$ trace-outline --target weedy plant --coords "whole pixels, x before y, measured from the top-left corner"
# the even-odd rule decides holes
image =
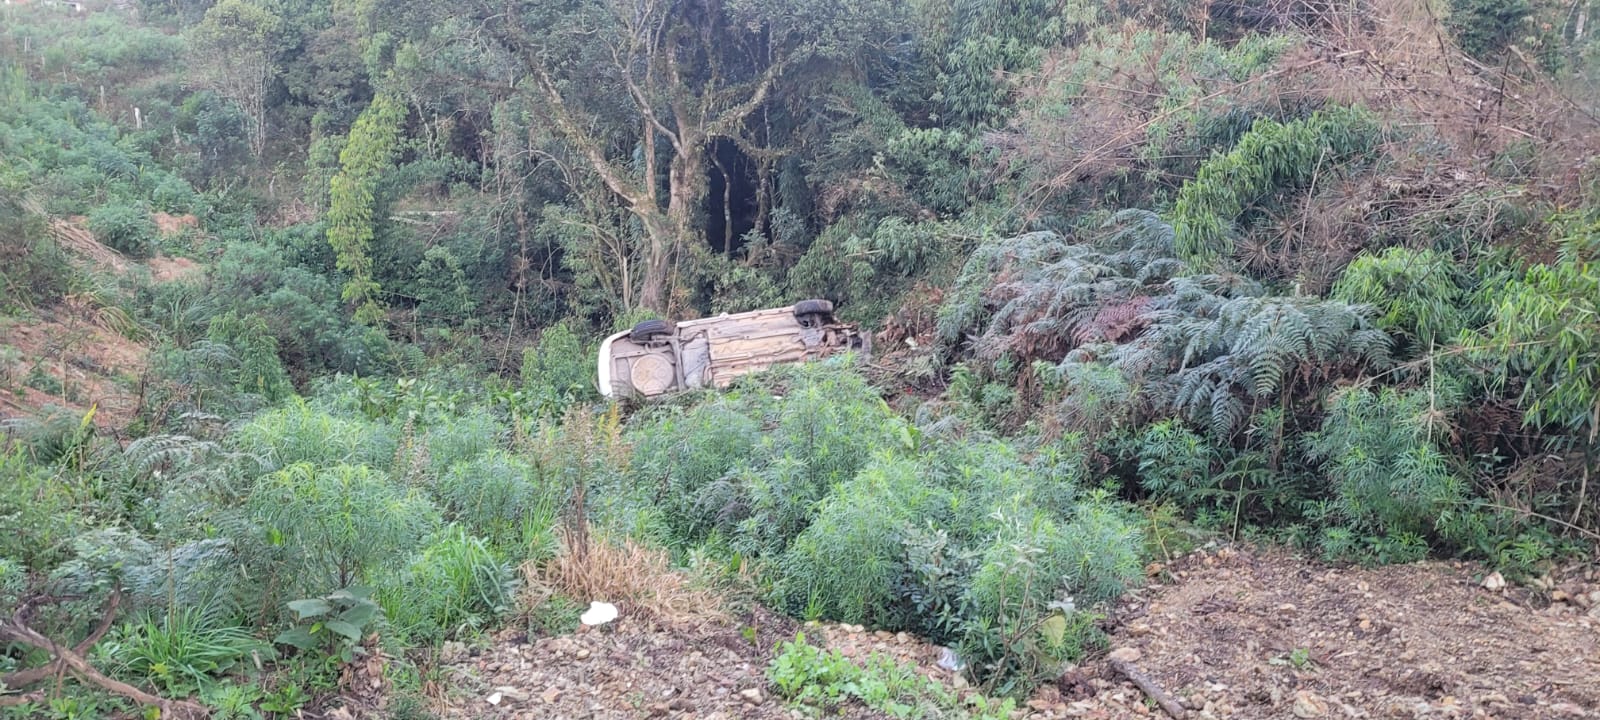
[[[222,675],[253,654],[259,659],[271,659],[272,654],[269,646],[252,636],[248,630],[238,627],[219,627],[208,621],[201,610],[179,609],[164,613],[147,613],[140,620],[122,627],[103,647],[104,652],[117,663],[127,675],[160,688],[166,695],[181,697],[213,689]]]

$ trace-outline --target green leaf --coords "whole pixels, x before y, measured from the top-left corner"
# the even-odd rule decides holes
[[[359,641],[361,634],[360,629],[354,625],[341,620],[330,620],[325,625],[327,629],[344,637],[352,641]]]
[[[298,618],[302,620],[327,614],[333,610],[333,605],[322,599],[313,598],[292,601],[287,604],[290,609],[295,612]]]
[[[353,586],[336,591],[329,595],[328,599],[337,601],[354,602],[370,600],[372,593],[371,588],[360,586]]]
[[[379,609],[377,605],[369,602],[363,602],[347,609],[339,615],[340,620],[359,627],[367,625],[378,613]]]
[[[1058,613],[1045,620],[1041,625],[1041,632],[1053,647],[1060,647],[1064,640],[1067,627],[1067,621],[1065,617]]]
[[[316,647],[317,641],[315,637],[304,628],[296,627],[280,633],[275,639],[274,643],[291,645],[302,650],[310,650]]]

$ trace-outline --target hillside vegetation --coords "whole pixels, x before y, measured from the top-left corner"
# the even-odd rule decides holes
[[[764,611],[906,633],[955,650],[984,702],[963,701],[886,664],[859,666],[795,639],[766,671],[774,693],[801,708],[854,704],[892,715],[992,717],[1106,646],[1104,618],[1118,596],[1199,543],[1214,539],[1280,545],[1330,564],[1396,564],[1448,556],[1528,582],[1592,553],[1600,528],[1600,62],[1589,0],[1365,0],[1355,3],[796,0],[419,2],[282,0],[141,0],[132,7],[89,1],[0,5],[0,512],[0,711],[7,717],[298,717],[307,712],[430,718],[451,690],[442,654],[461,643],[566,634],[595,599],[652,623],[751,622]],[[593,388],[597,339],[640,321],[778,306],[825,296],[876,336],[876,357],[781,368],[649,406],[604,402]]]

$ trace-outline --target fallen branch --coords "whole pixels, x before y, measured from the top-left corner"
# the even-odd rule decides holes
[[[1163,690],[1151,679],[1130,662],[1117,658],[1112,658],[1109,665],[1117,672],[1132,682],[1150,698],[1156,702],[1167,714],[1176,720],[1183,720],[1186,716],[1186,711],[1177,701]]]
[[[24,623],[24,609],[0,624],[0,642],[25,645],[48,653],[52,659],[45,666],[7,675],[7,687],[16,687],[10,683],[12,679],[40,681],[62,671],[69,671],[83,681],[112,693],[126,697],[140,704],[160,708],[163,717],[178,720],[198,720],[210,716],[207,708],[187,701],[171,700],[150,694],[134,686],[108,677],[98,671],[84,659],[83,654],[101,637],[109,630],[118,596],[113,594],[113,599],[106,615],[89,639],[73,648],[62,647]],[[36,679],[31,676],[43,672]]]
[[[25,687],[55,676],[59,676],[67,667],[58,659],[38,667],[17,671],[0,677],[0,684],[7,688],[15,689]],[[72,648],[72,652],[81,656],[87,653],[106,635],[113,625],[121,599],[121,591],[112,593],[107,608],[98,626],[87,637]]]

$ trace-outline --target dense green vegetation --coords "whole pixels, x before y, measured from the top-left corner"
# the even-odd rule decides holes
[[[0,444],[0,711],[16,717],[98,717],[139,703],[80,672],[64,693],[38,691],[54,660],[23,629],[75,647],[100,673],[226,717],[278,717],[360,700],[370,674],[383,677],[389,716],[422,718],[441,682],[437,648],[509,627],[559,633],[592,598],[563,583],[596,545],[631,541],[662,550],[695,584],[793,615],[911,632],[957,650],[986,694],[1017,696],[1103,645],[1097,618],[1148,564],[1208,536],[1288,544],[1330,562],[1387,563],[1456,555],[1531,577],[1600,539],[1600,127],[1600,54],[1586,3],[1376,0],[1343,8],[1252,3],[1048,3],[1032,0],[457,3],[144,0],[136,9],[0,6]],[[765,372],[730,389],[643,407],[604,404],[592,388],[594,340],[637,321],[785,304],[823,296],[879,335],[871,368],[838,361]],[[890,664],[859,665],[796,640],[768,671],[783,698],[826,708],[849,701],[900,714],[956,712],[946,691]],[[123,378],[137,406],[116,424],[67,382],[79,339],[38,358],[10,330],[51,322],[94,326],[149,350],[140,377]],[[152,259],[188,258],[200,272],[158,279]]]

